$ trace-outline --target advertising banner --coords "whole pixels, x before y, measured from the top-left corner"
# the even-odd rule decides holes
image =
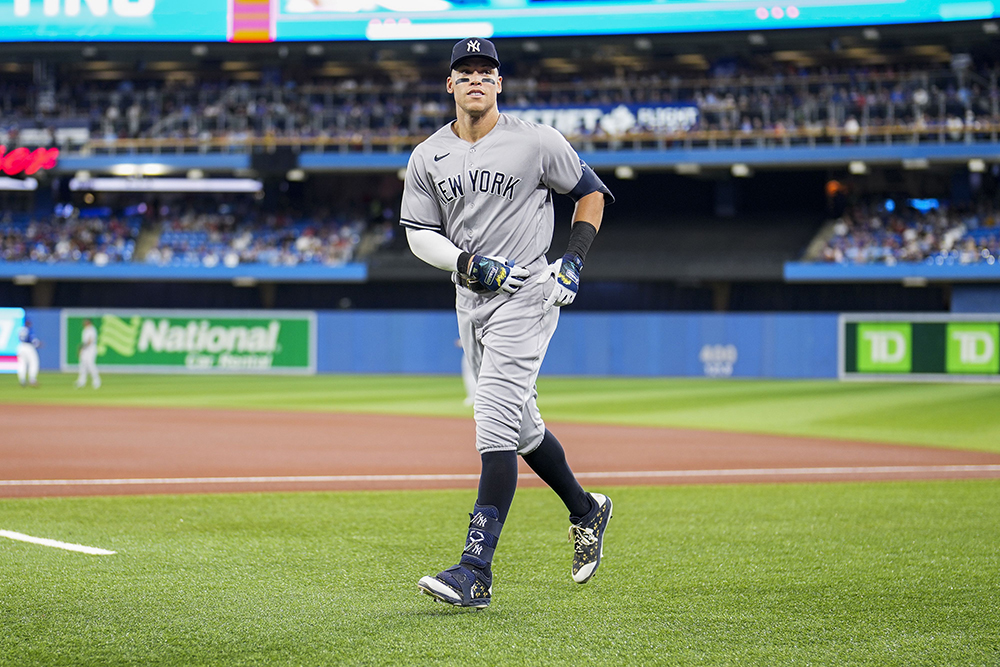
[[[556,35],[592,35],[780,29],[988,19],[999,13],[997,3],[983,0],[810,0],[806,3],[770,4],[722,0],[523,0],[276,0],[276,36],[278,40],[337,39],[402,40],[461,39],[468,36],[489,37],[522,37]]]
[[[946,381],[955,380],[1000,381],[1000,314],[965,315],[951,314],[930,315],[926,314],[846,314],[839,317],[839,376],[843,379],[874,379]]]
[[[226,41],[229,6],[227,0],[0,0],[0,41],[71,41],[86,40],[109,41],[184,41],[199,40]]]
[[[103,311],[68,309],[61,313],[61,333],[60,368],[65,371],[76,370],[79,361],[78,348],[85,323],[88,319],[97,329],[97,363],[101,372],[190,373],[314,374],[316,370],[316,313],[303,311],[223,311],[119,310]]]
[[[566,136],[591,135],[599,130],[607,135],[618,136],[633,132],[678,132],[690,130],[698,122],[699,114],[698,106],[691,104],[650,105],[620,105],[529,108],[505,108],[504,113],[527,121],[553,126]]]
[[[0,308],[0,373],[14,373],[17,369],[17,359],[18,333],[24,323],[25,317],[25,311],[21,308]]]

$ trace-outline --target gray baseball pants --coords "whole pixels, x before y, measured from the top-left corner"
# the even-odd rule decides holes
[[[539,282],[547,266],[543,256],[527,267],[532,272],[527,282],[513,295],[502,293],[478,294],[463,287],[457,287],[456,309],[460,335],[465,354],[471,363],[477,382],[475,398],[476,446],[479,453],[495,451],[515,451],[524,456],[539,446],[544,435],[545,426],[537,406],[536,380],[549,343],[558,323],[559,308],[555,307],[543,313],[543,302],[554,286],[554,278]]]

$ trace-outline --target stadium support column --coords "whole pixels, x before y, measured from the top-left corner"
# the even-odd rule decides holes
[[[32,306],[35,308],[51,308],[53,303],[56,281],[46,280],[40,280],[32,285]]]
[[[731,291],[731,283],[727,281],[717,281],[711,283],[713,310],[717,312],[724,312],[729,310]]]
[[[263,282],[258,285],[260,299],[262,308],[267,309],[272,309],[275,307],[276,295],[276,284],[271,282]]]

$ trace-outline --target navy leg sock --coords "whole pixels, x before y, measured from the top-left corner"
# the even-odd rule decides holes
[[[591,511],[592,507],[591,497],[581,486],[567,463],[563,447],[552,433],[546,428],[542,442],[535,450],[523,457],[525,461],[539,477],[555,491],[570,512],[571,520],[583,517]]]
[[[477,505],[496,507],[498,514],[498,519],[501,523],[505,521],[516,490],[517,480],[517,455],[515,451],[498,451],[496,452],[486,452],[481,455],[482,469],[479,485]]]

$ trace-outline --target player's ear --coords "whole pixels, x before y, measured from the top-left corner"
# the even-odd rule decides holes
[[[496,84],[497,88],[497,92],[498,94],[502,92],[502,76],[500,76],[498,70],[497,71],[497,82]]]
[[[454,94],[454,85],[452,77],[448,75],[446,82],[446,89],[449,94]]]

